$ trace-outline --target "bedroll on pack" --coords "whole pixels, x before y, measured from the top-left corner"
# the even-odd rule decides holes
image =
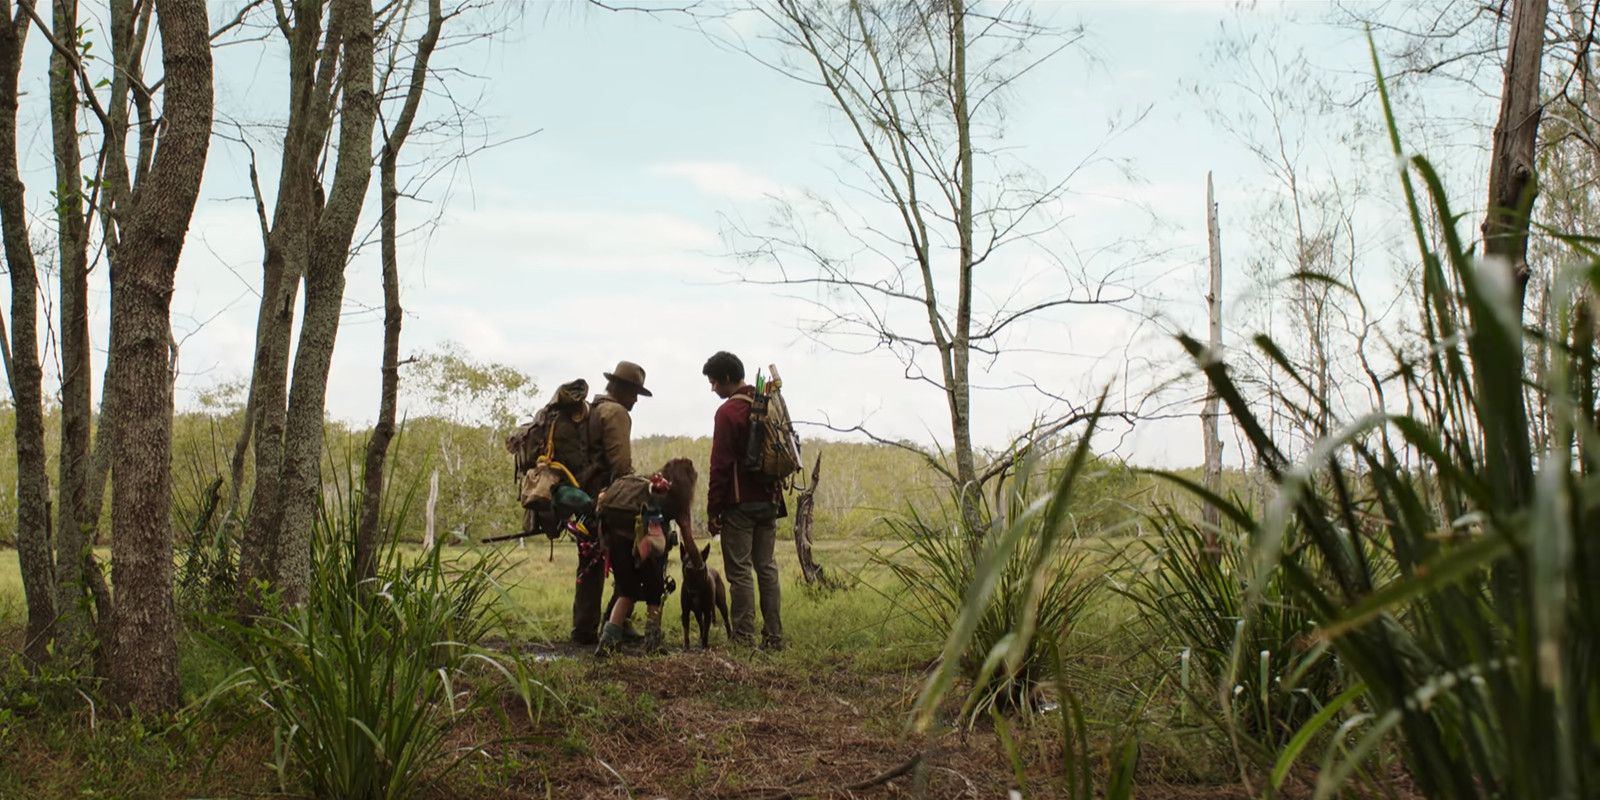
[[[519,503],[526,509],[525,531],[542,532],[553,537],[560,535],[566,520],[576,513],[587,513],[589,509],[577,506],[574,493],[556,491],[563,486],[578,490],[593,461],[586,420],[591,409],[587,401],[588,383],[579,379],[559,386],[551,401],[537,413],[532,421],[517,428],[506,440],[506,448],[513,456]],[[585,500],[589,497],[579,491]]]

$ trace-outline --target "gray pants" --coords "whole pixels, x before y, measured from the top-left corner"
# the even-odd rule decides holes
[[[762,623],[762,639],[764,644],[782,644],[780,572],[774,557],[776,530],[775,509],[760,511],[733,509],[723,513],[721,533],[725,572],[729,583],[733,636],[735,641],[753,644],[755,633],[755,607],[758,582]]]

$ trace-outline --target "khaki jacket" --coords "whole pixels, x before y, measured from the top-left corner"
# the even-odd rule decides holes
[[[596,457],[601,466],[596,477],[595,494],[616,479],[634,472],[631,450],[631,416],[624,406],[602,393],[595,397],[589,422],[593,426],[591,440],[597,448]]]

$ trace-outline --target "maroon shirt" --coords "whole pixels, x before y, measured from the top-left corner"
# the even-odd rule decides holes
[[[751,403],[731,396],[715,412],[708,488],[707,519],[716,519],[725,511],[742,503],[771,502],[777,506],[779,517],[786,513],[781,488],[773,481],[760,473],[745,468],[744,460],[749,440]],[[736,395],[754,396],[754,387],[743,385],[734,391]]]

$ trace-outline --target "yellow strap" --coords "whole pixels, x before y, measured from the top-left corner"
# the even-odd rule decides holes
[[[574,486],[579,486],[579,482],[567,467],[553,458],[554,452],[554,420],[551,420],[547,433],[545,454],[539,458],[537,463],[545,464],[559,471]]]
[[[553,460],[546,456],[542,456],[538,462],[558,471],[574,486],[579,486],[578,482],[568,468],[561,463]]]

